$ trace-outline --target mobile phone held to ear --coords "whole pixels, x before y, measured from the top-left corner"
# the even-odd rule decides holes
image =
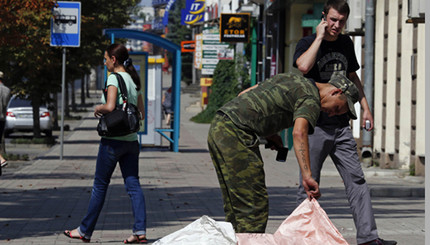
[[[323,14],[322,13],[321,20],[322,18],[325,22],[326,20],[326,16]]]

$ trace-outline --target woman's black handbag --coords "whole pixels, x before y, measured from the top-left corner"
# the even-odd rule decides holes
[[[115,136],[122,136],[139,131],[140,125],[141,115],[136,105],[128,102],[128,95],[125,83],[121,75],[117,73],[113,73],[117,78],[118,82],[120,91],[123,101],[123,105],[117,105],[115,109],[111,112],[100,117],[97,129],[99,136],[106,136],[110,137]],[[107,88],[105,88],[104,93],[105,98],[107,101]]]

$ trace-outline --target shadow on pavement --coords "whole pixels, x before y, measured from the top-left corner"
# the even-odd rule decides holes
[[[0,225],[0,240],[50,236],[54,234],[62,235],[63,230],[76,228],[86,212],[92,186],[60,187],[48,188],[31,190],[20,190],[16,187],[1,190],[0,217],[3,221]],[[164,229],[180,222],[185,226],[203,215],[207,215],[221,221],[224,216],[221,197],[219,188],[208,188],[195,186],[183,187],[168,187],[150,184],[142,184],[146,200],[148,226],[148,230]],[[111,184],[108,191],[106,201],[98,222],[95,233],[102,231],[104,233],[119,230],[132,230],[133,220],[129,198],[122,184]],[[296,208],[295,200],[296,188],[273,187],[269,191],[271,219],[281,222]],[[325,191],[326,200],[320,200],[321,205],[325,210],[330,218],[339,218],[352,219],[345,197],[338,194],[343,192],[343,188],[332,188]],[[398,218],[397,214],[401,214],[403,218],[416,217],[412,214],[408,215],[411,211],[403,206],[396,207],[396,202],[387,202],[386,208],[379,208],[374,210],[377,219],[379,213],[393,212],[393,221]],[[65,180],[79,178],[92,178],[93,174],[64,174],[29,176],[17,176],[24,179],[28,178],[61,179]],[[411,212],[424,213],[418,209]],[[112,179],[122,179],[118,176]],[[411,203],[416,199],[410,198]],[[115,239],[110,242],[117,242]]]

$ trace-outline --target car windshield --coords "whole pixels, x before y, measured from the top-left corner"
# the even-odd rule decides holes
[[[27,100],[19,98],[15,98],[12,100],[11,101],[9,105],[9,108],[20,107],[32,107],[31,102],[30,100]]]

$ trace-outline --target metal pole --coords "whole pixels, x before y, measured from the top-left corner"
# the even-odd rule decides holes
[[[175,63],[173,78],[174,79],[173,81],[175,86],[173,91],[174,93],[173,97],[174,101],[174,117],[173,130],[174,128],[173,137],[173,152],[178,152],[179,150],[179,143],[180,131],[179,133],[180,127],[180,100],[181,78],[181,52],[180,50],[176,50],[174,55]]]
[[[194,66],[196,57],[195,56],[193,52],[193,62],[191,67],[192,71],[192,83],[193,85],[197,83],[196,80],[197,79],[196,74],[196,68]],[[192,28],[192,40],[195,40],[195,28]]]
[[[65,82],[66,62],[66,48],[63,48],[62,63],[62,89],[61,108],[61,126],[60,145],[60,160],[63,160],[63,150],[64,130],[64,118],[65,98]]]
[[[364,91],[370,110],[373,111],[373,98],[374,76],[374,71],[373,73],[374,65],[374,0],[366,0],[365,19],[365,61],[364,84]],[[362,157],[370,157],[373,155],[371,154],[372,150],[371,148],[372,142],[372,132],[363,130],[363,137],[362,141],[363,145],[363,152]]]
[[[251,64],[251,86],[255,85],[256,83],[257,61],[257,38],[256,27],[253,27],[252,30],[252,34],[251,41],[252,45]]]

